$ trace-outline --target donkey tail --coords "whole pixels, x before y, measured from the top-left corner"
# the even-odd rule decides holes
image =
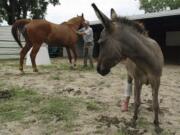
[[[12,26],[11,32],[15,40],[21,48],[23,47],[20,40],[20,35],[23,31],[24,26],[29,23],[30,23],[31,20],[29,19],[19,19],[21,20],[17,20]]]

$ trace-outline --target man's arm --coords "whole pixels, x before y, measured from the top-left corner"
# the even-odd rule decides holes
[[[85,35],[87,33],[83,32],[76,31],[77,34],[80,35]]]

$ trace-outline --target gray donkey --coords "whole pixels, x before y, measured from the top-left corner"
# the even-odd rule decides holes
[[[97,67],[97,72],[103,76],[109,73],[111,68],[123,60],[125,60],[125,65],[127,69],[128,75],[128,81],[130,84],[134,78],[134,100],[135,104],[134,109],[133,123],[135,123],[138,117],[138,109],[140,105],[140,99],[141,89],[143,84],[150,84],[152,88],[153,106],[155,116],[154,121],[155,126],[159,128],[159,124],[158,115],[159,111],[158,94],[160,83],[160,79],[164,62],[163,54],[157,42],[147,36],[145,29],[135,22],[134,22],[122,17],[117,17],[117,15],[113,9],[111,9],[111,20],[99,10],[95,4],[92,4],[92,8],[93,7],[97,16],[102,23],[104,27],[103,31],[101,33],[100,40],[99,38],[100,49]]]

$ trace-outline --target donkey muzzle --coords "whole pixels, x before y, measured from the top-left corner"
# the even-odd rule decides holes
[[[101,68],[101,66],[97,66],[97,72],[103,76],[107,75],[110,71],[110,69],[106,68]]]

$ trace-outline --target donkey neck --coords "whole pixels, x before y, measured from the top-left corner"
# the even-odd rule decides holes
[[[146,72],[150,71],[156,74],[158,74],[160,69],[160,67],[158,63],[158,58],[156,58],[156,56],[154,52],[154,50],[150,43],[148,39],[148,37],[143,36],[139,34],[135,35],[133,34],[135,33],[128,33],[128,35],[126,35],[122,38],[123,50],[123,54],[127,57],[131,59],[138,67]]]

